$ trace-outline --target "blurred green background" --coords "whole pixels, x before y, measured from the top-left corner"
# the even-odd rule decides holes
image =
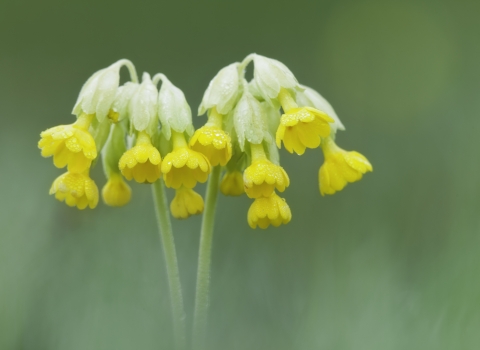
[[[214,242],[209,339],[209,349],[249,350],[332,349],[378,350],[399,349],[480,349],[480,164],[478,136],[480,132],[480,29],[478,1],[351,1],[130,1],[27,1],[1,0],[0,5],[0,350],[173,349],[166,273],[152,205],[150,187],[133,184],[134,198],[128,206],[116,210],[101,204],[94,210],[77,211],[48,196],[49,185],[63,171],[53,167],[51,159],[42,159],[36,145],[42,129],[74,121],[70,113],[82,84],[92,73],[123,57],[133,60],[139,72],[163,72],[184,91],[195,112],[209,81],[219,69],[254,52],[283,61],[302,83],[318,90],[329,100],[348,129],[337,136],[340,146],[366,154],[375,170],[333,197],[320,197],[316,175],[323,160],[320,150],[308,151],[302,158],[282,152],[282,162],[293,182],[284,194],[294,214],[290,225],[265,231],[249,229],[246,220],[249,198],[220,198]],[[188,316],[192,316],[200,216],[173,222]],[[92,174],[100,188],[105,183],[100,166]],[[196,127],[206,121],[195,117]]]

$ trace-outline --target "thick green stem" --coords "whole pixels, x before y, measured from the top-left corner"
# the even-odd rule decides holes
[[[217,200],[221,167],[217,166],[213,168],[207,187],[205,210],[202,223],[199,250],[196,290],[192,345],[193,349],[203,349],[205,346],[209,297],[210,274],[211,256],[215,211]]]
[[[172,312],[174,333],[175,337],[176,349],[181,350],[186,350],[186,321],[181,284],[174,240],[168,207],[167,199],[165,194],[163,181],[160,179],[153,184],[153,194],[156,211],[158,225],[163,247],[167,271],[170,293],[170,297]]]

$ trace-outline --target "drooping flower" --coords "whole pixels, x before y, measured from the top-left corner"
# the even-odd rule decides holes
[[[171,188],[178,189],[183,186],[192,189],[198,182],[205,183],[211,170],[211,166],[206,156],[189,148],[184,135],[174,131],[172,132],[173,146],[173,150],[165,156],[161,168],[166,186]]]
[[[159,151],[153,146],[149,135],[145,132],[139,132],[137,138],[135,146],[124,153],[120,159],[119,164],[120,171],[127,180],[135,179],[136,182],[141,183],[154,183],[161,175],[161,157]]]
[[[89,176],[87,171],[80,173],[76,173],[68,172],[61,175],[53,182],[50,190],[50,194],[54,194],[56,199],[60,201],[64,201],[69,206],[73,207],[75,206],[79,209],[85,209],[87,206],[92,209],[97,206],[99,198],[98,189],[94,181]]]
[[[261,229],[265,229],[271,225],[277,227],[283,224],[290,222],[292,215],[289,207],[285,200],[281,198],[274,192],[269,196],[256,198],[250,207],[248,213],[248,222],[251,228],[255,229],[258,225]]]
[[[251,144],[252,162],[250,166],[245,169],[243,178],[245,189],[245,191],[250,198],[269,197],[276,189],[282,193],[290,183],[288,175],[282,167],[273,163],[267,158],[262,145],[257,145]]]
[[[222,120],[223,116],[218,113],[215,108],[211,108],[208,121],[204,126],[197,130],[195,132],[189,143],[191,148],[192,149],[205,155],[209,160],[212,166],[216,166],[218,165],[225,166],[232,156],[232,142],[230,137],[223,129],[223,122]]]
[[[276,134],[276,144],[280,149],[282,141],[285,147],[290,153],[294,152],[301,155],[305,152],[306,148],[316,148],[320,146],[321,138],[330,136],[330,127],[329,123],[333,123],[335,121],[325,113],[311,107],[299,107],[287,90],[281,90],[279,97],[284,113],[281,118]]]
[[[112,173],[106,184],[102,190],[102,197],[104,202],[108,205],[114,207],[118,207],[126,205],[130,201],[131,197],[131,189],[129,185],[124,181],[121,174],[117,173]]]
[[[89,168],[92,162],[97,156],[97,152],[95,142],[88,130],[94,115],[81,114],[75,123],[68,125],[62,125],[51,128],[41,133],[41,139],[37,146],[42,150],[41,154],[45,157],[53,156],[54,165],[59,168],[67,167],[70,172],[82,172]]]
[[[319,171],[319,186],[322,196],[326,194],[332,194],[343,189],[348,183],[352,183],[360,180],[365,173],[373,171],[373,168],[369,161],[360,153],[353,151],[348,152],[337,146],[331,138],[326,138],[322,144],[322,149],[324,154],[325,160]]]
[[[180,187],[176,192],[175,196],[170,205],[170,209],[173,216],[178,219],[185,219],[193,215],[202,214],[204,207],[204,202],[202,197],[192,189],[184,187]]]
[[[245,193],[245,191],[242,172],[238,171],[227,171],[224,176],[221,182],[220,187],[221,192],[225,195],[230,196],[239,196]]]

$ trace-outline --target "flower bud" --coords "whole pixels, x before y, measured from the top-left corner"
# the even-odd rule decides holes
[[[167,140],[170,139],[172,130],[181,133],[187,132],[190,137],[193,134],[194,130],[192,123],[192,118],[190,106],[187,102],[183,92],[169,81],[162,73],[160,77],[162,84],[158,97],[158,115],[162,125],[162,130]]]
[[[224,115],[231,111],[238,99],[241,89],[238,69],[239,63],[233,63],[220,70],[217,74],[210,82],[208,87],[205,92],[200,107],[199,105],[198,114],[202,115],[209,109],[216,107],[217,112]]]

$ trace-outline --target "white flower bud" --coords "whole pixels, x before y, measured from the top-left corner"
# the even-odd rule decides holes
[[[149,73],[144,73],[142,77],[142,82],[133,95],[129,104],[129,115],[134,129],[138,131],[145,131],[151,135],[155,130],[157,119],[157,104],[158,92],[156,87],[152,82]]]
[[[182,91],[171,83],[163,74],[159,74],[162,84],[158,97],[158,115],[162,125],[162,130],[167,140],[170,139],[172,129],[177,132],[182,133],[186,131],[189,136],[193,135],[194,129],[192,121],[191,109]]]
[[[211,80],[207,89],[204,94],[203,98],[198,110],[198,115],[202,115],[210,108],[216,107],[217,112],[224,115],[231,111],[238,99],[241,89],[238,67],[240,63],[233,63],[220,70],[215,77]]]
[[[123,64],[123,60],[117,62],[106,68],[96,72],[89,78],[82,88],[76,103],[73,109],[72,113],[78,116],[82,113],[91,114],[95,114],[99,121],[103,121],[107,115],[111,107],[119,85],[119,71]]]
[[[253,55],[254,67],[254,74],[255,86],[258,91],[267,102],[272,99],[276,98],[282,88],[293,90],[299,89],[302,90],[292,72],[282,63],[274,59],[272,59],[259,55]]]
[[[325,113],[333,119],[334,119],[334,123],[331,123],[330,125],[332,132],[336,133],[337,130],[345,130],[344,126],[337,115],[332,107],[326,99],[321,96],[318,92],[311,88],[301,85],[305,90],[302,92],[298,92],[296,97],[296,101],[299,106],[302,107],[306,106],[313,107]]]
[[[264,109],[259,101],[248,91],[244,91],[242,96],[235,108],[233,115],[234,126],[238,139],[239,144],[243,152],[244,149],[245,141],[255,144],[261,144],[265,137],[268,139],[269,135],[264,117]]]

